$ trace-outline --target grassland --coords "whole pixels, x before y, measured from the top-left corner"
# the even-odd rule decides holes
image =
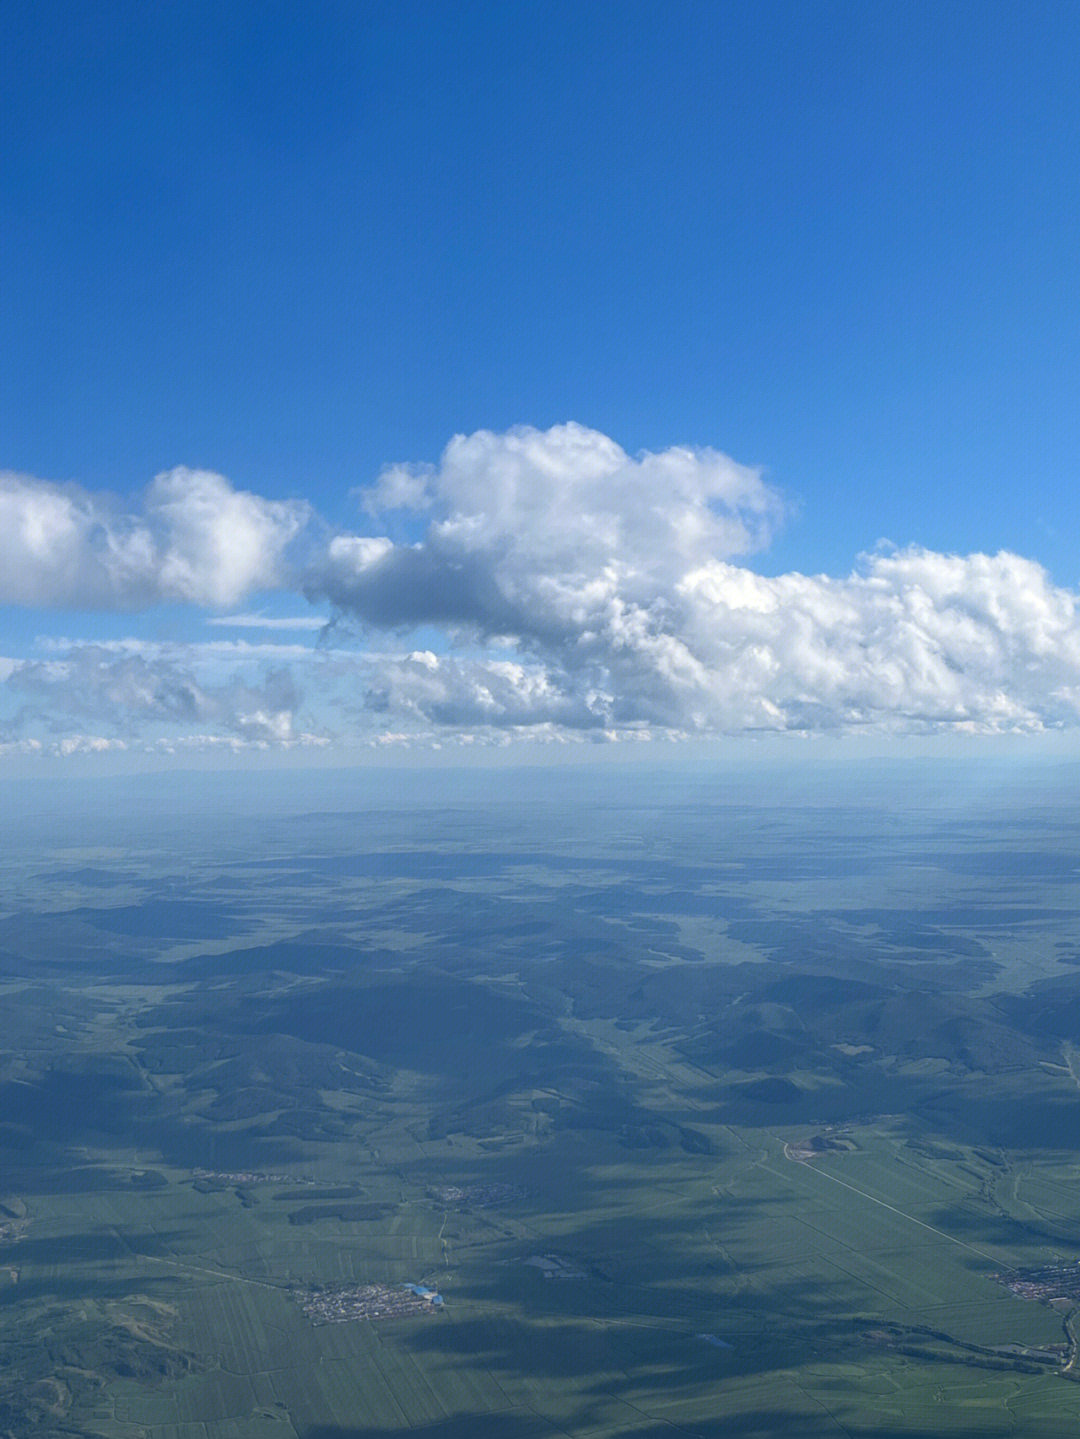
[[[1017,1300],[998,1276],[1080,1258],[1080,1105],[1071,1047],[1080,1043],[1080,977],[1074,959],[1080,831],[1061,815],[973,820],[909,813],[886,834],[861,811],[632,806],[612,800],[588,816],[486,810],[312,818],[253,830],[208,827],[150,846],[134,831],[109,835],[109,851],[42,840],[10,852],[0,936],[5,1047],[0,1065],[0,1431],[20,1439],[389,1439],[546,1439],[550,1436],[1062,1435],[1075,1432],[1080,1415],[1069,1307]],[[312,1326],[296,1299],[313,1288],[408,1283],[437,1285],[444,1309],[411,1318]],[[495,1203],[440,1200],[446,1188],[500,1196]],[[529,1259],[556,1254],[555,1278]]]

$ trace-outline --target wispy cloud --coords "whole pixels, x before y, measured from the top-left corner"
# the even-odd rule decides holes
[[[205,623],[214,626],[232,628],[247,628],[283,631],[320,631],[328,622],[328,618],[317,614],[279,617],[256,613],[242,613],[223,616],[209,616]]]

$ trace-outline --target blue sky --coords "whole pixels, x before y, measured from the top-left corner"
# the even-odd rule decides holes
[[[360,736],[384,700],[389,732],[490,729],[460,698],[484,663],[520,662],[562,692],[538,707],[489,695],[499,730],[709,732],[775,727],[1071,724],[1080,408],[1078,9],[1044,4],[393,3],[10,6],[0,74],[8,109],[2,178],[0,469],[82,487],[89,547],[141,526],[168,583],[86,580],[85,554],[7,552],[8,570],[52,564],[56,583],[8,584],[0,632],[8,662],[61,663],[58,638],[179,645],[259,633],[206,623],[239,612],[344,617],[322,649],[451,655],[461,671],[438,703],[378,673],[296,678],[291,735]],[[759,472],[769,498],[738,496],[705,465],[682,501],[693,525],[721,509],[754,532],[672,549],[648,586],[617,591],[649,619],[650,673],[625,674],[626,634],[582,662],[564,610],[529,629],[542,587],[606,562],[548,541],[604,514],[620,535],[617,562],[640,577],[646,543],[620,498],[664,479],[609,467],[610,504],[567,480],[559,511],[512,510],[487,451],[476,482],[500,493],[501,529],[462,474],[435,480],[419,507],[371,516],[353,493],[395,462],[436,465],[451,437],[530,426],[542,436],[571,421],[637,455],[712,448]],[[949,623],[929,630],[929,655],[978,679],[978,691],[905,693],[931,662],[896,640],[909,678],[892,684],[888,644],[875,657],[890,698],[877,707],[865,674],[819,694],[809,673],[782,683],[719,667],[719,650],[773,648],[759,669],[791,675],[774,635],[722,629],[731,608],[668,618],[709,555],[779,582],[796,573],[844,578],[881,539],[944,556],[1008,550],[1047,572],[865,574],[845,652],[882,633],[866,594],[917,583]],[[222,590],[178,570],[174,510],[146,512],[145,486],[176,467],[211,472],[281,511],[252,521],[271,549]],[[140,718],[127,698],[73,715],[44,698],[40,671],[17,680],[0,743],[78,733],[161,740],[162,710]],[[265,652],[256,677],[207,652],[139,657],[197,677],[199,724],[225,736],[228,713],[276,714],[265,681],[296,658]],[[714,676],[709,697],[659,694],[657,638],[675,639]],[[347,561],[324,559],[332,536],[389,534],[398,551]],[[823,649],[837,655],[833,594],[799,603]],[[447,559],[443,526],[468,518],[485,533],[483,552]],[[1033,693],[1015,683],[1032,645],[1051,670]],[[529,484],[542,487],[548,454],[532,457]],[[990,629],[957,638],[960,611]],[[353,571],[379,561],[379,594]],[[446,597],[464,562],[471,596]],[[1033,640],[1030,605],[1051,616]]]

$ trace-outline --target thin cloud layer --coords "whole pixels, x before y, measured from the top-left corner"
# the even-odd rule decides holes
[[[291,672],[284,668],[268,669],[259,680],[250,683],[237,676],[215,684],[197,676],[194,669],[164,658],[147,659],[138,653],[122,655],[95,645],[74,646],[63,658],[14,664],[5,687],[23,704],[22,720],[56,729],[68,724],[81,729],[89,723],[110,728],[113,738],[129,741],[160,727],[185,733],[195,726],[242,739],[278,743],[296,739],[295,719],[302,699]]]
[[[1072,726],[1080,720],[1080,595],[1055,585],[1039,564],[1012,554],[951,556],[915,547],[874,552],[846,576],[757,574],[743,558],[765,547],[785,514],[782,499],[758,474],[711,450],[678,448],[631,457],[608,437],[577,425],[456,437],[435,467],[394,466],[357,497],[364,525],[328,539],[305,502],[277,502],[233,489],[221,476],[177,469],[157,478],[132,512],[82,490],[13,477],[0,481],[0,599],[24,606],[133,609],[171,599],[214,610],[277,587],[333,608],[330,629],[317,637],[322,618],[280,617],[257,611],[207,617],[217,637],[201,643],[132,639],[68,644],[0,661],[0,742],[9,749],[69,737],[74,751],[96,744],[227,744],[504,742],[508,738],[591,740],[776,731],[1027,731]],[[287,644],[221,638],[220,626],[292,630]],[[302,570],[288,559],[302,541],[309,557]]]

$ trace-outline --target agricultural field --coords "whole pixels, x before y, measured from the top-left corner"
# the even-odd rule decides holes
[[[0,926],[0,1434],[13,1439],[390,1439],[507,1439],[816,1436],[1067,1435],[1080,1418],[1080,933],[1080,825],[1063,803],[900,804],[893,799],[765,803],[688,788],[628,794],[609,784],[586,805],[539,792],[527,807],[492,798],[404,796],[324,811],[134,819],[94,813],[56,825],[5,818]]]

